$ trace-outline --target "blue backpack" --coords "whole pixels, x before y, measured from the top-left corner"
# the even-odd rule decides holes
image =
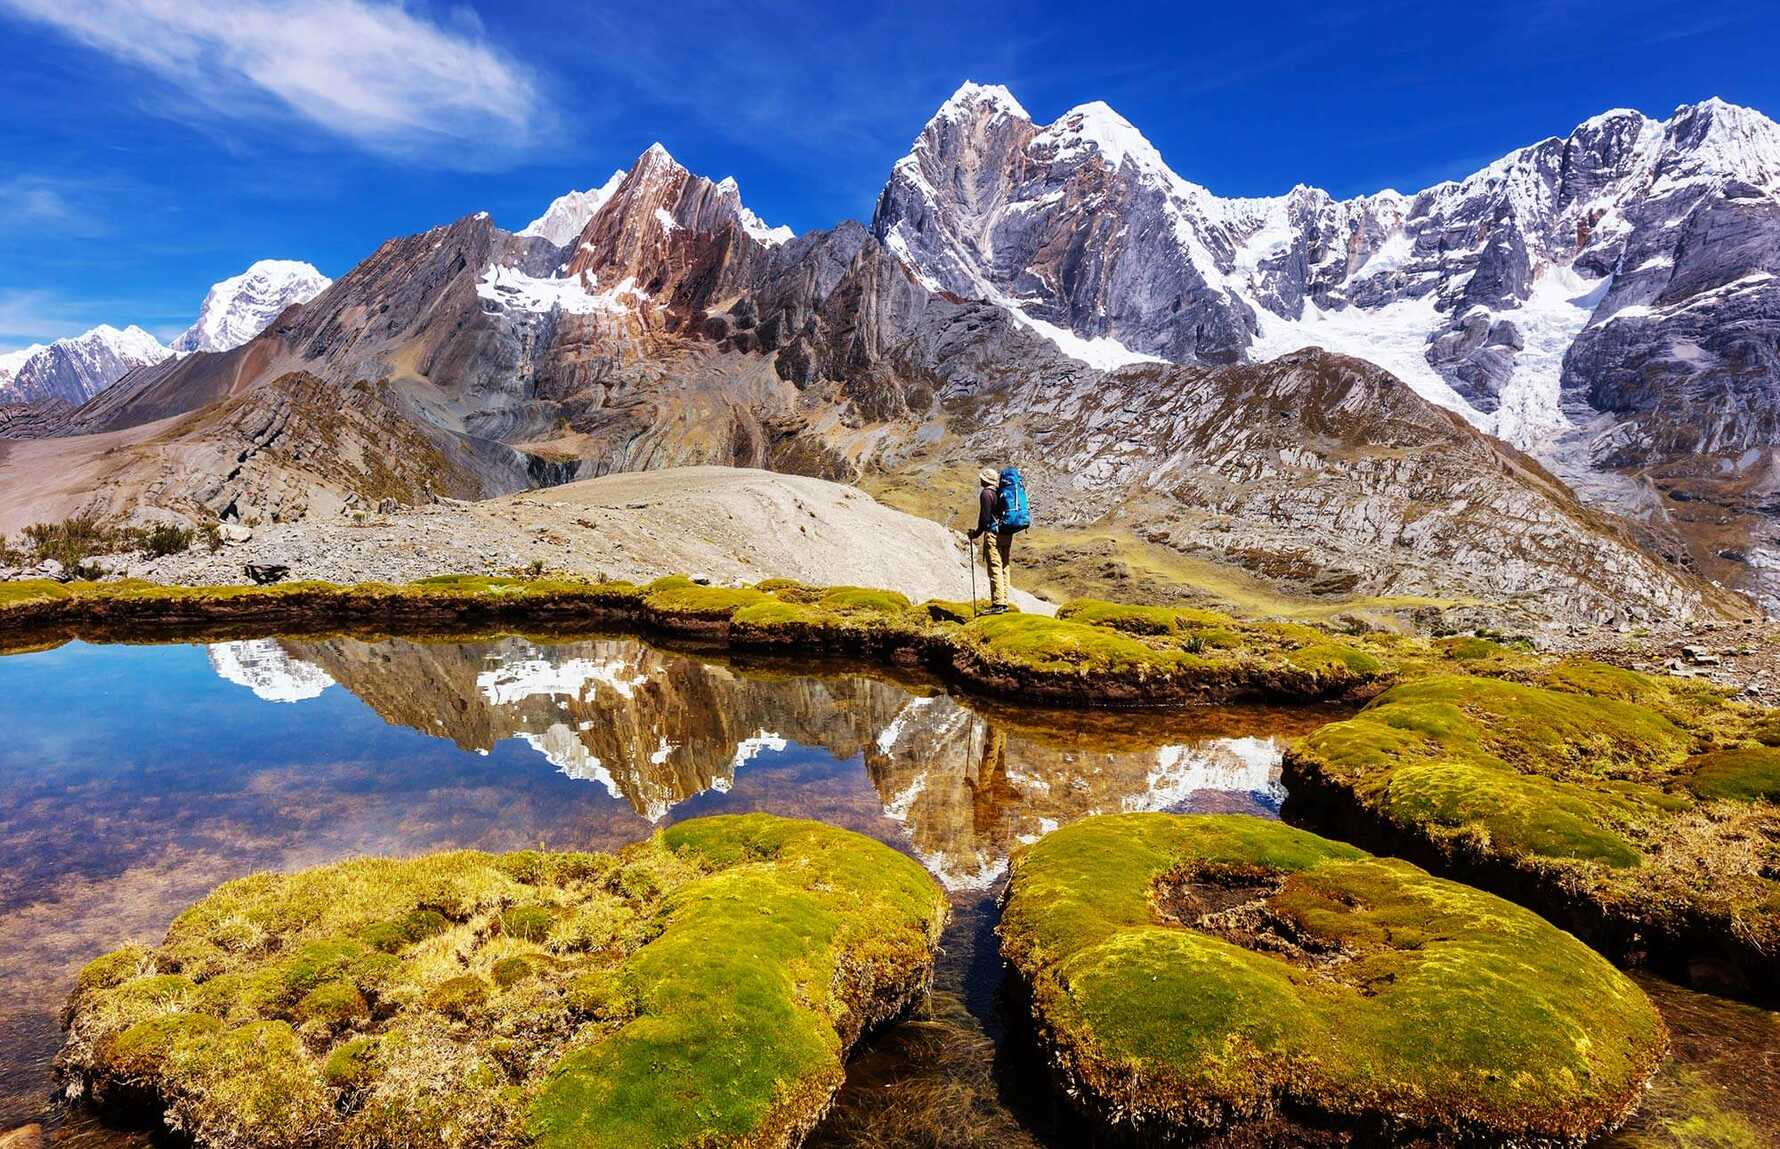
[[[1001,469],[997,497],[997,521],[1000,531],[1020,531],[1030,527],[1031,519],[1028,500],[1021,473],[1016,467],[1010,466]]]

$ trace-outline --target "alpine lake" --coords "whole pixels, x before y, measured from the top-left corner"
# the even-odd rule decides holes
[[[1064,1111],[1011,1027],[995,930],[1010,852],[1084,815],[1125,811],[1237,812],[1275,819],[1292,808],[1278,777],[1285,743],[1342,714],[1337,708],[1212,708],[1149,712],[1056,711],[986,703],[875,667],[707,657],[613,636],[480,637],[457,640],[260,638],[204,644],[104,645],[76,642],[0,658],[0,1131],[40,1122],[51,1145],[116,1146],[154,1144],[151,1133],[107,1127],[81,1108],[56,1104],[53,1060],[63,1040],[57,1015],[82,964],[128,941],[156,943],[177,913],[224,881],[261,871],[290,871],[364,854],[402,856],[452,849],[613,850],[687,817],[755,811],[819,820],[867,834],[917,858],[947,890],[953,907],[930,994],[910,1015],[870,1037],[850,1059],[846,1086],[808,1143],[817,1146],[1067,1146],[1093,1139]],[[1602,1145],[1737,1147],[1780,1143],[1780,1015],[1638,975],[1671,1029],[1675,1050],[1634,1119]]]

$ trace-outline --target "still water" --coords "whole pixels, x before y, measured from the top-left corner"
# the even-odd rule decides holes
[[[222,881],[258,870],[303,868],[360,853],[403,854],[451,848],[613,849],[683,817],[754,810],[821,819],[875,836],[917,857],[953,894],[954,911],[930,1006],[862,1051],[817,1145],[1034,1145],[1070,1143],[1045,1098],[1001,1042],[994,904],[1010,850],[1078,817],[1117,810],[1237,811],[1275,817],[1283,797],[1278,770],[1283,742],[1329,719],[1329,713],[1228,708],[1171,715],[1099,715],[986,708],[918,683],[869,674],[713,661],[612,637],[544,642],[508,638],[467,642],[255,640],[204,645],[65,647],[0,659],[0,1068],[0,1130],[44,1117],[60,1035],[54,1015],[79,965],[126,940],[157,941],[175,913]],[[1621,1136],[1621,1144],[1776,1144],[1770,1098],[1780,1094],[1780,1027],[1773,1016],[1652,983],[1683,1049],[1641,1122]],[[129,1141],[78,1117],[53,1126],[59,1143],[120,1145]]]

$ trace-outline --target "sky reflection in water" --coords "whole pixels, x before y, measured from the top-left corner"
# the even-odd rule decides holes
[[[1238,709],[1155,715],[1036,712],[968,704],[932,689],[865,674],[806,674],[712,662],[619,638],[540,643],[515,638],[458,643],[261,640],[194,646],[87,646],[0,658],[0,939],[0,1130],[42,1115],[60,1036],[54,1016],[79,965],[126,940],[158,941],[174,914],[221,882],[257,870],[302,868],[357,854],[406,854],[450,848],[612,849],[677,819],[750,809],[820,819],[868,833],[918,857],[955,895],[930,1012],[894,1029],[862,1056],[814,1146],[885,1142],[897,1121],[967,1122],[944,1139],[1013,1147],[1063,1143],[998,1075],[992,899],[1012,848],[1088,813],[1128,810],[1225,810],[1276,816],[1280,746],[1328,718],[1315,712]],[[1648,982],[1677,1037],[1677,1052],[1635,1121],[1609,1143],[1629,1147],[1682,1145],[1702,1129],[1744,1144],[1780,1143],[1780,1016]],[[76,1121],[58,1131],[58,1144],[114,1148],[141,1140]],[[973,1099],[956,1113],[933,1099]]]
[[[1269,815],[1277,811],[1280,715],[1259,711],[1209,712],[1164,723],[1078,715],[986,716],[943,694],[863,675],[807,676],[718,664],[617,638],[546,644],[517,639],[449,643],[263,640],[196,646],[69,646],[0,659],[0,936],[0,1130],[40,1112],[59,1035],[53,1016],[78,965],[126,940],[157,941],[174,914],[221,882],[256,870],[301,868],[360,853],[403,854],[450,848],[613,848],[674,819],[757,809],[848,825],[915,854],[960,898],[980,897],[1004,874],[1008,850],[1086,813],[1138,809],[1228,808]]]

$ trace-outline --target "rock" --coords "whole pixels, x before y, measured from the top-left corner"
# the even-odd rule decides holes
[[[1419,869],[1271,821],[1246,815],[1123,814],[1090,817],[1052,833],[1014,858],[1000,935],[1003,949],[1029,999],[1036,1034],[1063,1095],[1119,1133],[1163,1140],[1229,1132],[1241,1144],[1372,1144],[1330,1139],[1325,1131],[1387,1128],[1407,1143],[1578,1144],[1624,1121],[1664,1058],[1669,1038],[1655,1007],[1633,981],[1577,940],[1522,908]]]
[[[59,561],[54,559],[43,559],[32,570],[33,577],[46,578],[58,581],[67,581],[68,576],[63,564]]]
[[[616,855],[530,851],[505,855],[460,852],[400,860],[361,859],[282,876],[268,875],[225,884],[177,920],[160,948],[126,947],[88,964],[75,981],[60,1072],[98,1105],[174,1103],[180,1130],[201,1146],[419,1144],[465,1149],[510,1141],[517,1130],[535,1147],[796,1143],[823,1113],[843,1079],[843,1058],[862,1034],[901,1012],[925,987],[948,904],[920,863],[867,837],[818,823],[748,815],[688,820]],[[260,922],[274,944],[244,952],[227,922]],[[456,955],[441,966],[414,953],[427,943]],[[287,988],[260,998],[239,992],[242,982]],[[378,1105],[342,1104],[370,1093]]]
[[[243,566],[244,574],[253,582],[260,585],[265,585],[281,581],[290,574],[290,566],[282,564],[266,564],[250,563]]]
[[[218,533],[224,543],[228,545],[238,545],[251,541],[254,536],[253,530],[245,525],[238,522],[229,521],[219,524]]]
[[[396,513],[400,508],[400,503],[394,497],[384,497],[379,500],[377,506],[377,513],[387,515]]]

